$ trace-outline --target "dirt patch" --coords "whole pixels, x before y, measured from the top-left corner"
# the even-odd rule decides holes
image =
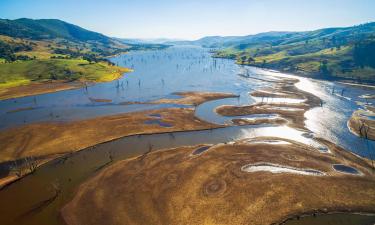
[[[255,125],[268,124],[283,125],[288,123],[289,122],[285,119],[281,118],[257,118],[255,119],[233,119],[232,122],[236,125]]]
[[[33,107],[25,107],[21,108],[19,108],[12,110],[6,112],[8,113],[14,113],[18,112],[32,110],[36,108]]]
[[[171,104],[175,104],[192,105],[196,106],[205,102],[218,99],[227,98],[239,97],[240,96],[228,93],[222,93],[202,92],[179,92],[175,93],[172,93],[176,95],[182,96],[182,98],[176,99],[163,99],[157,100],[151,103],[161,104],[165,104],[166,103]]]
[[[215,145],[203,154],[196,157],[190,157],[192,152],[199,146],[183,147],[150,153],[145,157],[139,157],[119,162],[107,168],[84,183],[79,187],[74,197],[62,210],[62,216],[68,225],[82,224],[222,224],[240,224],[267,225],[280,222],[293,215],[297,215],[322,209],[329,211],[351,210],[356,211],[375,211],[375,178],[367,161],[350,154],[340,154],[346,151],[330,143],[333,154],[321,154],[307,146],[292,141],[289,145],[260,144],[245,142]],[[325,176],[306,176],[301,174],[260,172],[245,172],[241,170],[242,166],[264,162],[296,168],[308,168],[324,172]],[[345,163],[361,171],[363,176],[346,175],[335,171],[331,165]],[[289,157],[279,157],[284,155]]]
[[[105,103],[109,103],[113,101],[111,99],[107,99],[95,98],[91,98],[90,96],[89,100],[92,102]]]
[[[84,86],[83,83],[79,82],[56,81],[55,81],[51,82],[49,82],[33,83],[28,85],[24,85],[16,87],[8,88],[0,91],[0,100],[4,100],[6,99],[23,97],[49,93],[66,90],[80,88]]]
[[[348,124],[349,130],[356,135],[362,137],[366,139],[375,140],[375,111],[373,107],[370,107],[366,110],[358,110],[353,113],[347,124]]]

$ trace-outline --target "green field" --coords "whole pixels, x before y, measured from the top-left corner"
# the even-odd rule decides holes
[[[110,81],[118,78],[125,72],[130,71],[128,69],[110,65],[104,62],[90,63],[85,60],[79,59],[35,59],[37,60],[17,61],[10,63],[0,63],[0,88],[8,88],[31,83],[32,82],[38,82],[52,80],[79,81],[86,81],[101,82]]]

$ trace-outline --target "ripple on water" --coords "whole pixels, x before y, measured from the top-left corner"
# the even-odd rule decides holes
[[[263,163],[250,164],[246,165],[241,168],[242,171],[247,172],[269,172],[278,174],[279,173],[290,173],[302,175],[319,176],[325,175],[325,173],[318,170],[310,169],[306,169],[298,168],[282,165],[270,163],[266,163],[262,162]]]

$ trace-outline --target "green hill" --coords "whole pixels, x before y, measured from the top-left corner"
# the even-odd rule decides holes
[[[223,49],[216,51],[214,56],[228,58],[236,59],[239,64],[251,65],[275,69],[287,72],[329,79],[338,79],[359,80],[369,82],[375,82],[375,52],[374,48],[375,44],[375,23],[368,23],[362,25],[340,28],[328,28],[305,32],[296,32],[286,33],[270,37],[264,36],[260,39],[249,39],[238,42],[231,42],[228,47],[228,42],[220,46]]]
[[[59,20],[49,19],[36,20],[28,19],[6,20],[0,18],[0,99],[32,95],[80,87],[86,85],[87,82],[104,82],[113,80],[121,77],[124,72],[128,72],[128,69],[117,67],[106,58],[106,57],[128,51],[136,47],[128,45],[117,40],[95,32],[89,31],[80,27]],[[51,81],[55,85],[50,85]]]
[[[55,19],[42,19],[36,20],[24,18],[14,20],[0,19],[0,34],[13,37],[30,39],[33,40],[38,40],[60,38],[67,39],[73,41],[80,41],[84,42],[91,41],[96,41],[104,44],[108,44],[111,40],[110,38],[103,35],[99,33],[87,30],[78,26],[59,20]]]

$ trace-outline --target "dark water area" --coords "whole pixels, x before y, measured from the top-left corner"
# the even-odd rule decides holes
[[[208,150],[211,146],[203,146],[201,147],[197,148],[199,149],[194,150],[192,154],[194,155],[198,155]]]
[[[151,120],[145,121],[145,124],[156,124],[162,127],[172,127],[172,125],[161,121],[158,119],[154,119],[156,120]]]
[[[356,214],[344,213],[337,213],[333,214],[327,214],[314,216],[310,216],[302,217],[298,219],[295,219],[287,221],[284,225],[374,225],[375,223],[375,215]]]
[[[337,164],[333,165],[333,168],[337,171],[344,173],[358,175],[356,174],[360,174],[360,172],[356,169],[352,167],[340,164]]]

